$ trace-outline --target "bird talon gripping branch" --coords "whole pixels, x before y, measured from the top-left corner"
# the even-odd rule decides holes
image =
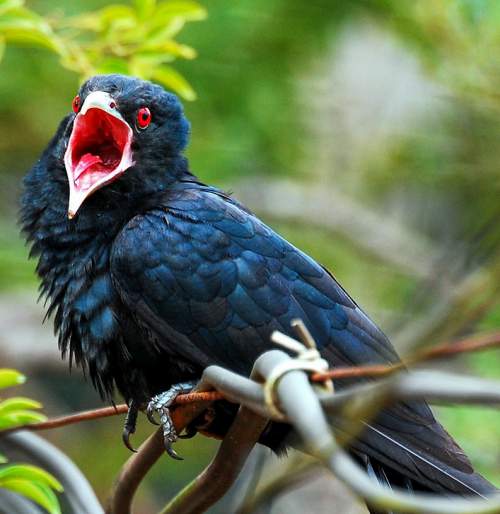
[[[148,404],[146,412],[149,421],[154,424],[162,426],[165,449],[169,456],[177,460],[183,460],[172,447],[179,437],[175,429],[170,413],[170,406],[174,403],[177,396],[191,392],[197,383],[196,382],[186,382],[173,385],[170,389],[153,397]],[[156,413],[159,417],[159,423],[155,418]]]

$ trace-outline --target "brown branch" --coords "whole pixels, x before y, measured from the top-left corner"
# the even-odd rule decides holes
[[[206,401],[210,402],[224,399],[224,396],[220,393],[216,391],[209,391],[205,392],[194,392],[180,395],[176,397],[174,404],[177,405],[183,405],[195,402]]]
[[[490,349],[500,346],[500,331],[494,331],[460,339],[450,343],[440,344],[424,350],[417,354],[417,358],[422,361],[435,359],[451,355]]]
[[[0,436],[20,430],[39,431],[63,427],[73,424],[117,415],[126,413],[128,411],[128,407],[125,403],[120,405],[83,411],[73,414],[48,419],[47,421],[22,425],[6,429],[0,431]]]
[[[56,417],[43,422],[21,425],[3,430],[0,430],[0,436],[13,432],[21,430],[38,431],[46,430],[63,427],[69,425],[127,413],[129,407],[125,404],[120,404],[115,406],[94,409],[80,412],[73,414]],[[192,393],[177,396],[174,405],[185,405],[197,402],[209,402],[222,399],[224,398],[222,394],[215,391],[206,392]]]
[[[122,468],[115,484],[114,490],[106,512],[108,514],[130,514],[133,498],[138,487],[153,465],[154,465],[164,452],[163,436],[160,428],[144,442],[140,447],[137,453],[131,456]],[[179,433],[208,406],[212,402],[205,400],[187,404],[181,407],[173,409],[171,415],[177,433]]]
[[[405,365],[401,364],[391,365],[373,365],[353,367],[341,367],[329,370],[323,373],[315,373],[311,375],[311,380],[315,382],[320,382],[329,379],[361,378],[364,377],[383,377],[391,374],[398,370],[402,369]]]
[[[403,362],[391,365],[371,365],[355,367],[341,367],[330,370],[324,373],[316,373],[311,376],[312,381],[323,381],[327,379],[362,378],[363,377],[381,377],[389,375],[407,366],[442,358],[448,356],[477,351],[491,349],[500,346],[500,330],[461,339],[450,343],[445,343],[420,351],[414,356],[410,357]]]
[[[408,358],[405,362],[391,365],[373,365],[350,367],[341,367],[330,370],[324,373],[316,373],[311,376],[312,381],[319,382],[329,379],[337,379],[372,377],[385,377],[409,365],[441,358],[452,355],[489,349],[500,346],[500,330],[461,339],[450,343],[446,343],[418,352],[415,356]],[[9,433],[19,430],[39,431],[57,428],[86,421],[103,418],[126,413],[128,409],[126,403],[115,406],[84,411],[74,414],[53,418],[43,422],[23,425],[0,431],[0,436]],[[174,404],[179,406],[199,402],[209,402],[224,399],[223,394],[217,391],[209,391],[207,392],[196,392],[180,395],[176,399]]]
[[[164,452],[163,435],[160,427],[145,441],[141,444],[137,452],[130,457],[123,466],[113,488],[112,496],[108,501],[106,509],[106,514],[130,514],[133,498],[140,484],[148,472],[161,456]]]
[[[326,379],[337,379],[372,377],[385,377],[409,365],[441,358],[452,355],[489,349],[500,346],[500,330],[461,339],[450,343],[441,344],[421,351],[414,356],[409,358],[403,363],[391,365],[372,365],[352,367],[341,367],[330,370],[324,373],[316,373],[311,376],[312,381],[320,382]],[[115,406],[84,411],[74,414],[53,418],[43,422],[18,426],[0,431],[0,435],[20,430],[38,431],[52,429],[82,422],[126,413],[128,409],[126,403]],[[174,405],[184,405],[199,402],[209,402],[224,399],[223,393],[215,391],[195,392],[177,396]]]
[[[224,438],[215,457],[205,470],[181,491],[164,509],[160,514],[199,514],[204,512],[221,498],[229,489],[237,478],[251,451],[257,442],[268,421],[254,413],[249,408],[241,407],[227,434]]]

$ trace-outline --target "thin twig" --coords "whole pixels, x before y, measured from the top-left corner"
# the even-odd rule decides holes
[[[142,443],[137,452],[131,456],[123,466],[117,479],[114,488],[112,496],[106,509],[106,514],[130,514],[131,510],[132,501],[136,491],[143,479],[164,452],[163,435],[161,429],[157,429],[145,442]]]
[[[0,437],[7,434],[21,430],[36,431],[40,431],[58,428],[86,421],[90,421],[122,414],[128,413],[128,406],[124,403],[119,405],[83,411],[73,414],[56,417],[43,422],[22,425],[2,430],[0,430]],[[223,399],[223,395],[214,391],[209,392],[191,393],[183,395],[179,395],[175,400],[174,405],[185,405],[197,402],[207,402]]]
[[[39,431],[63,427],[73,424],[117,415],[125,413],[128,411],[128,407],[125,403],[120,405],[83,411],[73,414],[52,418],[43,422],[28,424],[7,429],[0,431],[0,436],[20,430]]]
[[[491,349],[500,346],[500,331],[495,331],[489,333],[481,334],[465,338],[449,343],[441,344],[428,349],[425,349],[410,357],[403,362],[390,365],[372,365],[353,367],[336,368],[323,373],[314,373],[311,378],[314,381],[322,381],[329,378],[334,379],[371,377],[381,377],[389,375],[406,367],[420,363],[460,354],[465,353]]]
[[[404,362],[391,365],[371,365],[351,367],[339,367],[323,373],[314,373],[311,377],[312,382],[319,382],[329,379],[340,379],[368,377],[372,378],[385,377],[410,365],[459,354],[491,349],[500,345],[500,331],[496,331],[466,338],[453,342],[439,345],[422,351]],[[121,404],[114,406],[84,411],[74,414],[53,418],[43,422],[18,426],[0,431],[0,436],[9,433],[22,429],[34,431],[48,430],[82,422],[126,413],[128,409],[127,404]],[[226,400],[238,403],[238,398],[216,391],[203,391],[180,395],[175,400],[174,405],[183,405],[195,402]]]
[[[464,338],[448,343],[440,344],[427,349],[422,350],[416,357],[421,361],[435,359],[451,355],[455,355],[467,352],[471,352],[490,349],[495,347],[500,346],[500,331],[495,331]]]

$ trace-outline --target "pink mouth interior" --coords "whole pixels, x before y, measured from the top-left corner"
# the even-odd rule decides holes
[[[129,129],[126,123],[98,108],[91,108],[84,115],[80,115],[75,121],[72,137],[70,159],[74,184],[75,188],[81,191],[89,190],[95,184],[112,173],[119,165],[126,149],[129,138]]]

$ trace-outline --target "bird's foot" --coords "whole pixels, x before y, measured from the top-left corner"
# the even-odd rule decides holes
[[[189,393],[196,386],[196,382],[185,382],[173,385],[168,391],[159,394],[152,398],[147,407],[147,416],[149,421],[162,427],[165,449],[169,456],[177,460],[182,460],[184,459],[175,452],[171,445],[178,439],[178,435],[176,431],[170,415],[170,407],[179,395]],[[159,415],[159,422],[156,421],[155,414]]]
[[[138,413],[138,408],[136,403],[132,400],[129,405],[129,409],[127,413],[123,430],[122,434],[122,438],[123,442],[128,449],[133,452],[137,452],[130,443],[130,435],[135,433],[137,421]]]

